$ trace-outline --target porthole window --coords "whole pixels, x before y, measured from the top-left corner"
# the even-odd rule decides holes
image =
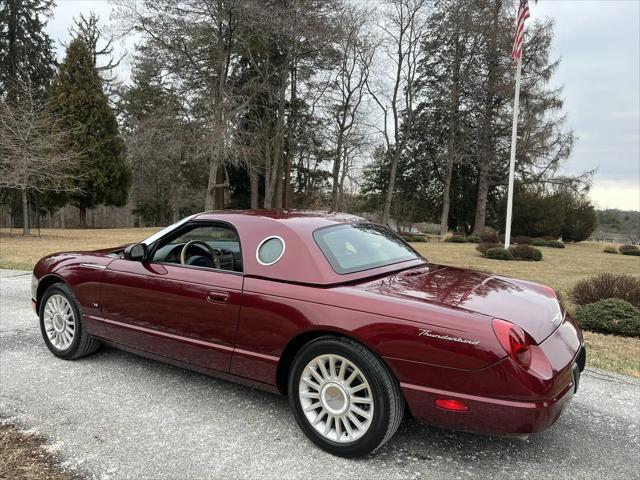
[[[259,245],[256,253],[257,261],[261,264],[267,266],[276,263],[283,256],[285,249],[285,244],[282,238],[275,236],[265,238]]]

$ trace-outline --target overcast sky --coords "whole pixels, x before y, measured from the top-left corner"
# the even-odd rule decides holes
[[[562,59],[552,84],[564,87],[565,111],[568,116],[567,126],[575,130],[578,140],[570,159],[565,168],[566,173],[578,173],[588,170],[597,169],[591,193],[592,199],[598,208],[640,209],[640,0],[540,0],[537,4],[530,0],[531,19],[549,17],[555,20],[555,34],[552,55]],[[69,40],[68,30],[75,15],[92,11],[98,14],[107,24],[112,8],[106,0],[57,0],[53,18],[49,21],[48,32],[56,42]],[[119,73],[121,77],[127,78],[130,64],[125,60]],[[131,52],[131,42],[127,45],[118,45],[119,50]],[[58,46],[58,57],[63,57],[63,48]]]

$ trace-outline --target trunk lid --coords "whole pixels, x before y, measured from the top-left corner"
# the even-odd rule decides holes
[[[563,316],[558,302],[550,288],[534,283],[460,268],[430,264],[428,266],[408,270],[359,286],[367,291],[383,295],[458,308],[509,321],[523,328],[536,343],[540,343],[550,335],[562,322]]]

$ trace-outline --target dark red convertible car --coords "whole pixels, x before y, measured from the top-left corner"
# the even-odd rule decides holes
[[[56,253],[41,259],[34,269],[32,296],[45,343],[54,355],[70,360],[93,353],[102,343],[234,381],[288,395],[294,415],[303,431],[315,444],[338,456],[359,456],[376,450],[394,434],[407,408],[418,421],[432,425],[504,435],[528,435],[553,425],[575,390],[586,359],[581,330],[560,306],[551,288],[534,283],[430,263],[389,229],[350,215],[275,211],[226,211],[197,214],[183,220],[134,245],[91,252]]]

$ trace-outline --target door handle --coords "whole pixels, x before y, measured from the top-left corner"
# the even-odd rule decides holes
[[[212,291],[207,294],[206,300],[210,303],[227,303],[230,297],[230,295],[228,292]]]

